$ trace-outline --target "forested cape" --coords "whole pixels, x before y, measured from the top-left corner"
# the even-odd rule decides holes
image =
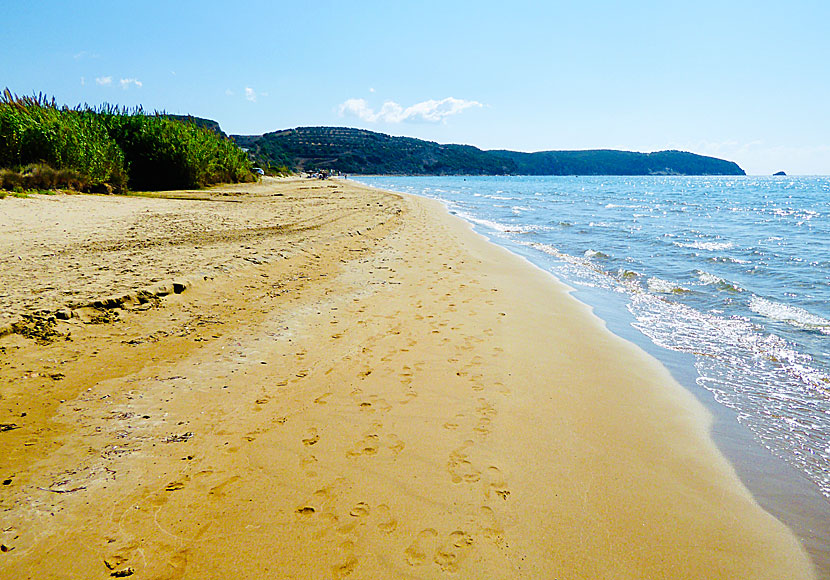
[[[330,127],[301,127],[252,136],[234,135],[233,139],[250,153],[258,163],[266,167],[305,171],[329,170],[350,174],[446,175],[746,175],[735,162],[679,151],[666,151],[647,153],[609,150],[555,151],[528,153],[503,150],[485,151],[469,145],[442,144],[408,137],[397,137],[361,129]]]

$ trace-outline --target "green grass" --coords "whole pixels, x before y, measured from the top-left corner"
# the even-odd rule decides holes
[[[0,189],[11,190],[22,188],[27,190],[63,188],[104,193],[121,192],[127,189],[156,190],[197,188],[217,183],[251,181],[255,179],[251,171],[252,165],[245,152],[228,139],[193,123],[170,118],[161,113],[146,113],[140,108],[131,110],[107,105],[95,109],[87,106],[71,109],[43,96],[18,97],[6,89],[0,97]]]
[[[0,199],[3,199],[9,196],[17,198],[28,198],[31,192],[21,191],[12,191],[0,190]],[[54,192],[49,192],[52,193]]]

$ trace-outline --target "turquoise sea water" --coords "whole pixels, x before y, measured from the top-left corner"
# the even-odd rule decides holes
[[[728,406],[761,444],[803,474],[830,499],[830,177],[359,177],[359,181],[377,187],[439,199],[492,240],[518,252],[577,289],[588,289],[589,302],[608,300],[622,305],[630,314],[631,326],[658,347],[687,354],[693,359],[696,382],[710,392],[719,405]]]

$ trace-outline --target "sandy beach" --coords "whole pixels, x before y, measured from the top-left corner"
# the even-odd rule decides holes
[[[482,238],[436,202],[366,188],[343,180],[268,179],[258,184],[146,197],[60,195],[0,200],[0,340],[0,578],[455,578],[809,579],[817,576],[794,533],[759,507],[709,437],[710,415],[656,360],[612,333],[556,279]],[[21,315],[42,312],[21,324]]]

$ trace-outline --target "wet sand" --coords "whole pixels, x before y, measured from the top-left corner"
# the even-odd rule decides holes
[[[339,181],[270,180],[260,185],[176,194],[180,199],[61,196],[2,200],[2,312],[8,324],[27,311],[76,307],[72,319],[55,322],[52,342],[43,345],[15,333],[0,339],[0,424],[16,427],[0,432],[0,534],[3,578],[105,577],[130,572],[137,578],[439,578],[814,578],[812,567],[793,533],[757,506],[708,436],[709,414],[653,358],[613,335],[555,279],[483,239],[433,201],[375,191]],[[104,312],[88,306],[106,296],[127,297],[174,280],[188,289]]]

